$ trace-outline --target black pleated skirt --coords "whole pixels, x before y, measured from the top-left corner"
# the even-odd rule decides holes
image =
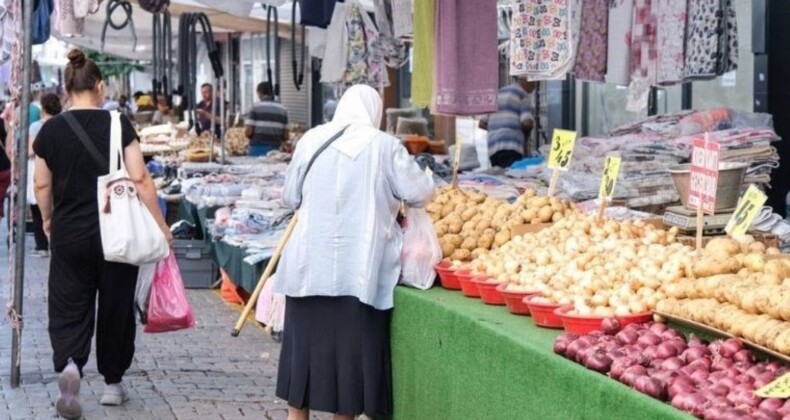
[[[290,407],[347,415],[385,416],[392,413],[392,382],[390,340],[390,328],[391,310],[382,311],[361,303],[356,297],[311,297],[297,298],[287,297],[283,338],[278,370],[276,397],[287,401]]]

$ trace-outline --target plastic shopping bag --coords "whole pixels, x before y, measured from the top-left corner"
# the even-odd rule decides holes
[[[156,264],[144,264],[139,267],[137,285],[135,295],[135,310],[141,324],[147,324],[147,319],[148,307],[151,289],[156,270]]]
[[[429,288],[433,285],[436,275],[433,267],[442,259],[442,251],[431,220],[425,209],[417,208],[408,208],[405,212],[405,221],[402,250],[401,254],[402,272],[400,283],[409,286],[424,290]]]
[[[146,333],[168,332],[194,327],[194,318],[186,294],[174,254],[171,252],[165,259],[156,264],[156,272],[154,277],[149,299],[147,323],[144,330]]]
[[[273,287],[276,274],[273,274],[268,280],[264,286],[259,297],[256,308],[256,320],[267,326],[272,333],[276,333],[283,330],[285,306],[285,296],[277,293],[273,293]]]

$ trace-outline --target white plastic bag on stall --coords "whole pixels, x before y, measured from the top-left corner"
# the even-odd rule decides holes
[[[156,263],[149,264],[144,264],[139,267],[135,296],[135,307],[139,320],[142,325],[147,323],[148,304],[149,302],[151,288],[156,269]]]
[[[429,288],[433,285],[436,275],[433,267],[442,259],[442,251],[430,217],[424,208],[407,208],[405,212],[405,224],[403,238],[403,246],[401,256],[402,270],[400,283],[405,285],[424,290]]]

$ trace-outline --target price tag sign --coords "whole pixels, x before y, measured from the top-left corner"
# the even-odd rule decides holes
[[[734,236],[745,234],[757,215],[759,214],[764,204],[767,200],[767,196],[763,192],[751,184],[739,201],[735,212],[725,228],[725,230],[729,235]]]
[[[554,129],[553,136],[548,162],[548,168],[563,171],[568,171],[570,164],[577,134],[573,131]]]
[[[607,156],[599,190],[599,199],[612,199],[614,194],[616,182],[617,181],[621,162],[621,157],[617,156]]]
[[[692,207],[696,208],[701,206],[703,212],[712,215],[714,214],[718,177],[718,170],[720,151],[720,146],[717,142],[712,142],[699,138],[695,138],[692,143],[691,170],[688,202]]]
[[[784,399],[790,397],[790,373],[787,373],[777,379],[754,392],[756,396],[764,398],[777,398]]]

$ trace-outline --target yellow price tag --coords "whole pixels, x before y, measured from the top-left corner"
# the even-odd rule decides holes
[[[617,156],[607,156],[599,190],[599,199],[609,199],[613,198],[616,182],[618,178],[621,161],[621,157]]]
[[[745,234],[751,225],[754,219],[760,212],[768,197],[754,185],[751,184],[739,201],[735,212],[725,228],[725,230],[729,235],[734,236]]]
[[[551,148],[548,161],[548,168],[564,171],[568,171],[570,164],[577,134],[573,131],[555,129],[553,133],[553,139],[551,144]]]
[[[754,392],[755,395],[764,398],[778,398],[782,399],[790,397],[790,373],[787,373],[777,379]]]

